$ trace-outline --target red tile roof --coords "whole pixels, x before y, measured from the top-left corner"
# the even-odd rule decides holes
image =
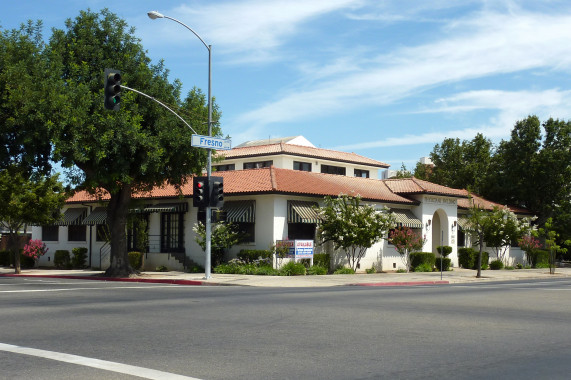
[[[284,194],[318,196],[336,196],[340,194],[359,195],[366,200],[382,202],[406,204],[417,204],[418,202],[394,193],[385,185],[384,181],[372,179],[298,171],[271,167],[267,168],[221,172],[215,174],[224,178],[224,191],[226,195],[257,194]],[[158,187],[149,192],[136,193],[133,197],[139,199],[172,198],[180,195],[173,185]],[[97,197],[84,191],[76,193],[66,201],[70,203],[90,202],[97,201]],[[192,179],[181,188],[183,196],[188,197],[192,196]],[[109,200],[109,195],[103,191],[101,200]]]
[[[383,168],[387,168],[391,165],[356,154],[312,147],[291,144],[279,143],[273,144],[241,147],[226,151],[218,151],[217,155],[228,159],[232,159],[283,154],[320,159],[325,159],[349,163],[358,164]]]
[[[429,194],[449,196],[465,198],[469,195],[466,190],[455,189],[422,180],[412,177],[413,178],[391,179],[384,180],[384,181],[390,190],[398,194]]]
[[[512,206],[507,206],[496,203],[488,200],[476,194],[470,194],[471,199],[458,199],[458,208],[467,210],[474,204],[481,208],[485,210],[491,210],[495,207],[499,207],[502,208],[507,207],[513,212],[519,214],[533,214],[528,210],[520,207]]]

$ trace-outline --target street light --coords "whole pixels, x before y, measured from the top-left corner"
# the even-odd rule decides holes
[[[212,46],[205,43],[205,41],[191,28],[182,22],[174,18],[162,14],[156,11],[151,11],[146,14],[151,19],[165,18],[177,22],[192,32],[204,45],[208,51],[208,137],[212,136],[212,106],[211,83],[211,60]],[[206,205],[206,212],[205,229],[206,234],[205,238],[206,242],[205,251],[205,279],[210,279],[211,275],[211,207]],[[210,183],[211,171],[211,149],[207,149],[207,183]]]

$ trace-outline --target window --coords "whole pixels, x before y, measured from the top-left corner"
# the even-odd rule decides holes
[[[43,226],[42,229],[42,240],[45,241],[58,241],[59,239],[59,226],[55,225],[50,225],[52,226]]]
[[[161,242],[161,252],[184,252],[184,242],[183,238],[184,226],[183,222],[184,218],[184,213],[161,213],[161,234],[160,238]]]
[[[263,168],[272,166],[274,161],[270,160],[269,161],[251,162],[244,163],[243,166],[244,169]]]
[[[312,163],[294,161],[293,164],[293,169],[295,170],[311,172],[312,170]]]
[[[97,224],[96,227],[96,241],[100,242],[107,241],[109,240],[110,236],[108,225],[104,224]]]
[[[288,223],[288,240],[294,240],[298,239],[301,240],[314,240],[315,238],[316,224],[312,223]]]
[[[84,225],[69,225],[68,228],[68,241],[86,241],[86,226]]]
[[[465,247],[465,233],[463,230],[459,229],[458,232],[458,239],[457,246],[460,247]]]
[[[321,173],[333,174],[340,175],[346,175],[346,171],[345,167],[341,167],[326,165],[321,165]]]
[[[223,165],[217,165],[211,167],[216,171],[231,171],[235,170],[235,164],[227,164]]]
[[[254,243],[255,241],[255,223],[243,222],[233,222],[232,224],[236,225],[239,233],[240,233],[242,238],[241,243]]]
[[[369,178],[369,171],[367,170],[355,169],[354,172],[354,176],[356,177]]]

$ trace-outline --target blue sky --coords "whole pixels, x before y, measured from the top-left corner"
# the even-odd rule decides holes
[[[235,145],[247,140],[302,135],[319,147],[353,152],[391,164],[393,169],[399,169],[402,162],[410,168],[445,138],[472,139],[479,131],[495,142],[508,138],[514,123],[530,114],[568,120],[571,116],[571,2],[555,0],[534,1],[372,0],[195,0],[177,1],[105,0],[68,1],[23,0],[3,3],[0,24],[4,29],[14,28],[29,19],[43,19],[46,37],[52,27],[64,29],[65,18],[75,18],[81,9],[99,10],[106,7],[136,28],[136,32],[152,60],[164,59],[172,79],[181,78],[186,92],[195,85],[207,91],[207,50],[196,37],[179,24],[166,19],[150,20],[146,12],[155,10],[181,21],[193,28],[213,49],[213,93],[222,111],[221,127]]]

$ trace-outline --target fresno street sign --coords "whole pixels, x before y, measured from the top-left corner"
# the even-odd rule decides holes
[[[193,134],[191,142],[191,146],[196,147],[213,149],[218,150],[231,150],[231,140]]]

